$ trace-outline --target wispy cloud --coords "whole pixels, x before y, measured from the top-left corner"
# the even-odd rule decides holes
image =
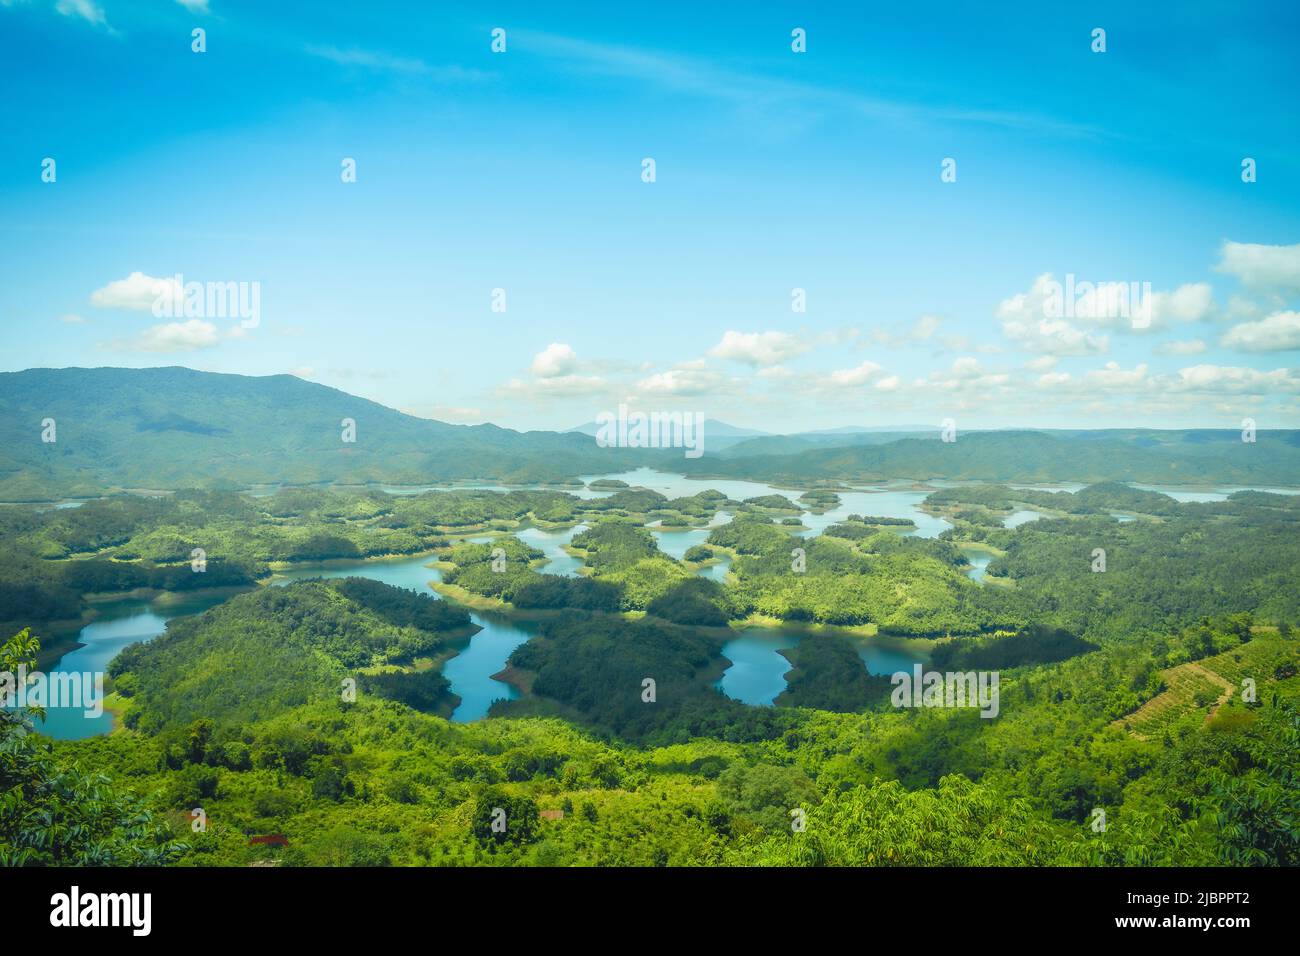
[[[833,110],[896,123],[930,122],[940,124],[967,123],[1072,137],[1104,138],[1113,135],[1101,127],[1067,122],[1031,113],[937,106],[871,96],[859,92],[770,77],[743,70],[728,69],[696,58],[618,44],[600,43],[531,30],[516,30],[511,33],[518,45],[512,49],[563,61],[574,69],[646,83],[679,93],[722,101],[759,113],[788,108]]]
[[[102,348],[110,351],[152,353],[183,353],[214,347],[221,342],[222,336],[215,324],[197,319],[191,319],[187,321],[166,323],[153,326],[129,340],[116,340],[101,344]]]
[[[56,7],[57,12],[66,16],[78,17],[96,25],[107,25],[105,11],[93,0],[58,0]]]
[[[364,69],[371,72],[391,74],[413,78],[425,78],[441,82],[479,82],[492,76],[488,72],[452,64],[431,64],[419,58],[397,56],[383,52],[356,48],[343,49],[327,45],[307,45],[304,50],[308,55],[328,61],[344,67]]]

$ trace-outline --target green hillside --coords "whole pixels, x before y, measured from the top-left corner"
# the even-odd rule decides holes
[[[937,427],[932,438],[904,438],[884,444],[799,450],[795,453],[739,455],[734,448],[725,459],[705,457],[684,463],[683,470],[697,477],[724,477],[795,483],[812,480],[868,481],[894,478],[1037,482],[1074,481],[1086,483],[1119,480],[1166,484],[1228,484],[1241,483],[1293,485],[1300,480],[1300,431],[1259,431],[1255,443],[1242,442],[1240,432],[1231,430],[1042,432],[1038,431],[1003,431],[962,434],[952,443],[940,442]],[[768,442],[768,447],[787,451],[782,442]]]
[[[0,500],[46,500],[62,496],[97,495],[112,489],[235,488],[264,483],[310,484],[323,482],[413,484],[464,479],[523,482],[571,480],[579,474],[618,470],[673,454],[600,448],[587,435],[544,432],[521,433],[491,425],[463,426],[417,418],[338,390],[285,375],[258,377],[220,374],[170,367],[147,369],[96,368],[36,369],[0,374]],[[57,441],[42,442],[42,421],[55,419]],[[356,421],[356,442],[342,441],[342,420]]]

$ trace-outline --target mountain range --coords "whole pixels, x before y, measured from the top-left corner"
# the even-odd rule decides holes
[[[372,401],[289,375],[254,377],[165,367],[32,369],[0,374],[0,501],[43,501],[123,490],[165,490],[185,487],[242,488],[256,485],[377,484],[414,485],[470,481],[515,484],[576,485],[577,476],[614,473],[645,465],[702,477],[745,478],[794,483],[939,478],[986,481],[1133,481],[1168,484],[1300,485],[1300,431],[1261,431],[1252,444],[1232,430],[995,431],[963,433],[952,443],[939,441],[938,429],[916,432],[839,430],[783,436],[760,433],[706,421],[705,457],[687,460],[680,450],[600,448],[585,430],[520,432],[492,425],[456,425],[411,416]]]

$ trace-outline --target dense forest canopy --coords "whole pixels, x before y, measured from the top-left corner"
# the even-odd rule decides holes
[[[1259,449],[1225,451],[1216,433],[1104,434],[1070,446],[1080,473],[1104,478],[1073,493],[1011,486],[1056,475],[1059,436],[1017,436],[1018,460],[995,433],[961,437],[962,459],[943,465],[941,443],[918,439],[806,450],[789,463],[764,454],[731,456],[722,472],[792,479],[787,492],[732,497],[709,486],[677,497],[612,479],[589,498],[554,489],[386,492],[376,487],[284,487],[260,494],[223,487],[103,496],[71,509],[0,505],[0,621],[4,622],[3,670],[55,658],[108,597],[214,593],[215,606],[121,652],[108,667],[112,734],[52,742],[37,732],[39,714],[0,710],[0,862],[225,865],[271,860],[302,865],[610,865],[1294,864],[1300,856],[1300,640],[1300,496],[1244,490],[1199,503],[1132,486],[1218,456],[1222,474],[1273,475],[1295,448],[1284,435],[1264,433]],[[519,691],[472,724],[449,721],[459,701],[444,671],[479,630],[469,610],[533,622],[497,676]],[[1001,699],[995,720],[963,707],[897,707],[890,673],[869,671],[865,655],[882,646],[904,647],[939,672],[997,672]],[[982,479],[929,492],[913,517],[836,512],[843,498],[823,482],[931,465]],[[770,707],[742,703],[718,689],[734,637],[755,629],[785,636],[783,689]],[[265,587],[279,571],[403,555],[427,561],[429,587],[413,592],[357,575]],[[188,443],[237,434],[236,422],[159,417],[145,431]],[[535,534],[561,531],[575,570],[554,574]],[[925,514],[948,522],[937,538],[914,533]],[[47,478],[84,473],[75,454],[66,471],[51,458]],[[543,455],[559,477],[568,466],[558,445]],[[222,381],[224,414],[245,385]],[[689,533],[690,548],[669,549],[664,535]],[[490,826],[498,808],[517,823],[504,832]],[[266,832],[285,836],[287,847],[251,841]],[[189,827],[195,806],[211,821],[202,832]]]

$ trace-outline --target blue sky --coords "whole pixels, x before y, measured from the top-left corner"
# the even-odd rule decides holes
[[[291,372],[428,417],[530,428],[570,428],[624,402],[646,410],[686,410],[769,431],[956,421],[959,427],[1223,426],[1300,427],[1300,122],[1299,13],[1293,4],[1179,4],[1177,16],[1115,4],[999,4],[997,10],[846,4],[584,4],[270,4],[225,0],[0,0],[0,72],[6,92],[0,142],[0,367],[181,365],[246,375]],[[157,316],[151,307],[155,280],[180,274],[188,281],[259,283],[261,320],[253,329],[225,316]],[[1064,316],[1049,293],[1070,274],[1078,282],[1151,284],[1149,324],[1084,302]],[[340,181],[343,158],[356,159],[356,183]],[[491,52],[491,30],[506,30],[506,52]],[[791,51],[792,29],[806,30],[807,52]],[[206,53],[191,51],[193,28],[206,30]],[[792,289],[806,290],[806,312],[792,311]],[[944,159],[956,160],[956,182],[940,180]],[[493,289],[505,289],[506,312],[491,311]],[[1256,161],[1256,182],[1241,181],[1245,157]],[[43,159],[55,159],[56,181],[42,182]],[[1092,52],[1095,27],[1105,29],[1106,52]],[[644,158],[654,158],[656,181],[642,181]]]

